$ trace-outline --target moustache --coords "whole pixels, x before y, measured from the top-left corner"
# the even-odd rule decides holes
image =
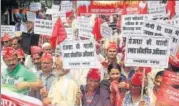
[[[9,67],[16,65],[14,64],[10,64]]]

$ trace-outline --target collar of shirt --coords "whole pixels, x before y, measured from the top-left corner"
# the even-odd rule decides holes
[[[20,64],[17,64],[15,68],[16,69],[11,70],[7,69],[7,74],[11,75],[15,75],[19,70],[21,66]]]
[[[46,77],[44,74],[42,70],[41,69],[40,73],[43,77],[47,78],[53,76],[55,76],[55,74],[52,70]]]

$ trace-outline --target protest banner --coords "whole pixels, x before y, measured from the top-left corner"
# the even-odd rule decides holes
[[[27,12],[27,20],[33,22],[34,22],[36,17],[36,13],[28,11]]]
[[[77,26],[79,30],[77,31],[79,31],[79,35],[80,37],[91,38],[93,37],[92,32],[92,26],[91,19],[87,17],[78,17],[77,20],[77,25],[79,26]]]
[[[6,33],[11,36],[15,36],[15,26],[9,25],[1,25],[1,36],[5,35],[3,34]]]
[[[164,84],[170,86],[179,85],[179,79],[168,77],[163,77],[162,80],[162,84]],[[179,76],[178,75],[178,77],[179,77]]]
[[[166,104],[170,106],[179,106],[179,90],[172,87],[173,86],[168,86],[164,85],[162,87],[161,85],[159,92],[157,94],[157,100],[158,106],[164,106],[162,105]]]
[[[30,5],[30,11],[36,11],[41,10],[41,2],[32,2]]]
[[[128,36],[126,40],[125,64],[127,66],[132,66],[149,67],[154,67],[167,68],[168,66],[168,62],[170,50],[170,38],[168,37],[156,37],[136,36]]]
[[[104,23],[101,28],[101,33],[103,37],[109,40],[111,39],[112,30],[108,25],[104,25]]]
[[[1,88],[1,106],[43,106],[41,101],[35,98],[28,96],[16,93],[5,89]]]
[[[34,28],[34,33],[37,34],[47,35],[51,36],[52,34],[53,28],[52,21],[50,20],[39,19],[35,19]]]
[[[63,11],[67,12],[72,10],[73,9],[73,5],[72,1],[61,1],[61,11]]]
[[[142,26],[143,31],[142,29],[142,35],[144,36],[163,37],[170,37],[172,39],[170,53],[173,55],[175,55],[177,51],[178,41],[179,43],[178,39],[179,41],[179,28],[176,27],[176,26],[168,24],[164,24],[155,22],[149,20],[145,20],[144,23],[143,28]]]
[[[141,32],[144,20],[151,19],[149,15],[141,14],[142,15],[136,14],[138,15],[134,14],[136,15],[124,15],[122,16],[121,27],[121,32],[122,36],[126,36],[131,35],[132,37],[132,35],[136,36],[134,35],[140,36],[141,34]]]
[[[148,8],[148,13],[154,17],[167,16],[166,12],[166,8],[164,4],[160,4],[162,5],[155,5]]]
[[[163,84],[172,85],[179,85],[179,75],[174,72],[169,71],[165,71],[164,74],[163,79],[162,77],[162,82]]]
[[[59,45],[62,45],[57,47],[59,48],[60,47],[61,52],[63,61],[63,68],[69,69],[76,68],[95,68],[96,66],[96,56],[95,43],[91,40],[83,40],[79,41],[78,40],[74,41],[65,41],[61,44]]]
[[[139,13],[139,7],[140,1],[106,1],[94,0],[92,1],[77,1],[77,13],[79,14],[88,13],[103,14],[119,13],[122,11],[120,10],[123,10],[124,5],[126,6],[126,10],[127,14],[138,13]]]
[[[179,79],[179,75],[173,72],[169,71],[165,71],[164,76],[165,77],[169,77],[177,79]]]

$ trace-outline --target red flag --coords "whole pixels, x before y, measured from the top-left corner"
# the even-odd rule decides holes
[[[101,29],[102,19],[98,17],[95,19],[95,21],[93,29],[93,33],[96,40],[97,41],[101,39],[102,38],[100,30]]]
[[[52,35],[50,38],[50,43],[53,48],[56,48],[56,45],[61,43],[62,42],[67,38],[67,34],[63,24],[61,18],[58,18],[55,24]]]
[[[140,10],[140,14],[147,14],[148,12],[148,6],[146,1],[144,0],[140,2],[139,5]]]
[[[163,85],[162,87],[161,85],[161,87],[158,94],[157,95],[157,100],[158,104],[165,104],[173,106],[179,106],[179,97],[178,93],[179,95],[179,90],[174,88],[170,86]]]
[[[168,0],[166,7],[167,13],[169,13],[171,19],[174,15],[175,17],[175,0]]]

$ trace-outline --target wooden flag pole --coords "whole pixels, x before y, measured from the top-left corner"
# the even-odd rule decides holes
[[[58,57],[57,53],[57,49],[58,41],[58,37],[57,37],[56,41],[56,45],[55,48],[56,46],[55,51],[55,61],[54,64],[57,60],[57,55]]]
[[[145,73],[146,69],[144,68],[143,73],[142,77],[143,75],[142,83],[141,96],[141,101],[143,101],[144,88],[145,77]]]

